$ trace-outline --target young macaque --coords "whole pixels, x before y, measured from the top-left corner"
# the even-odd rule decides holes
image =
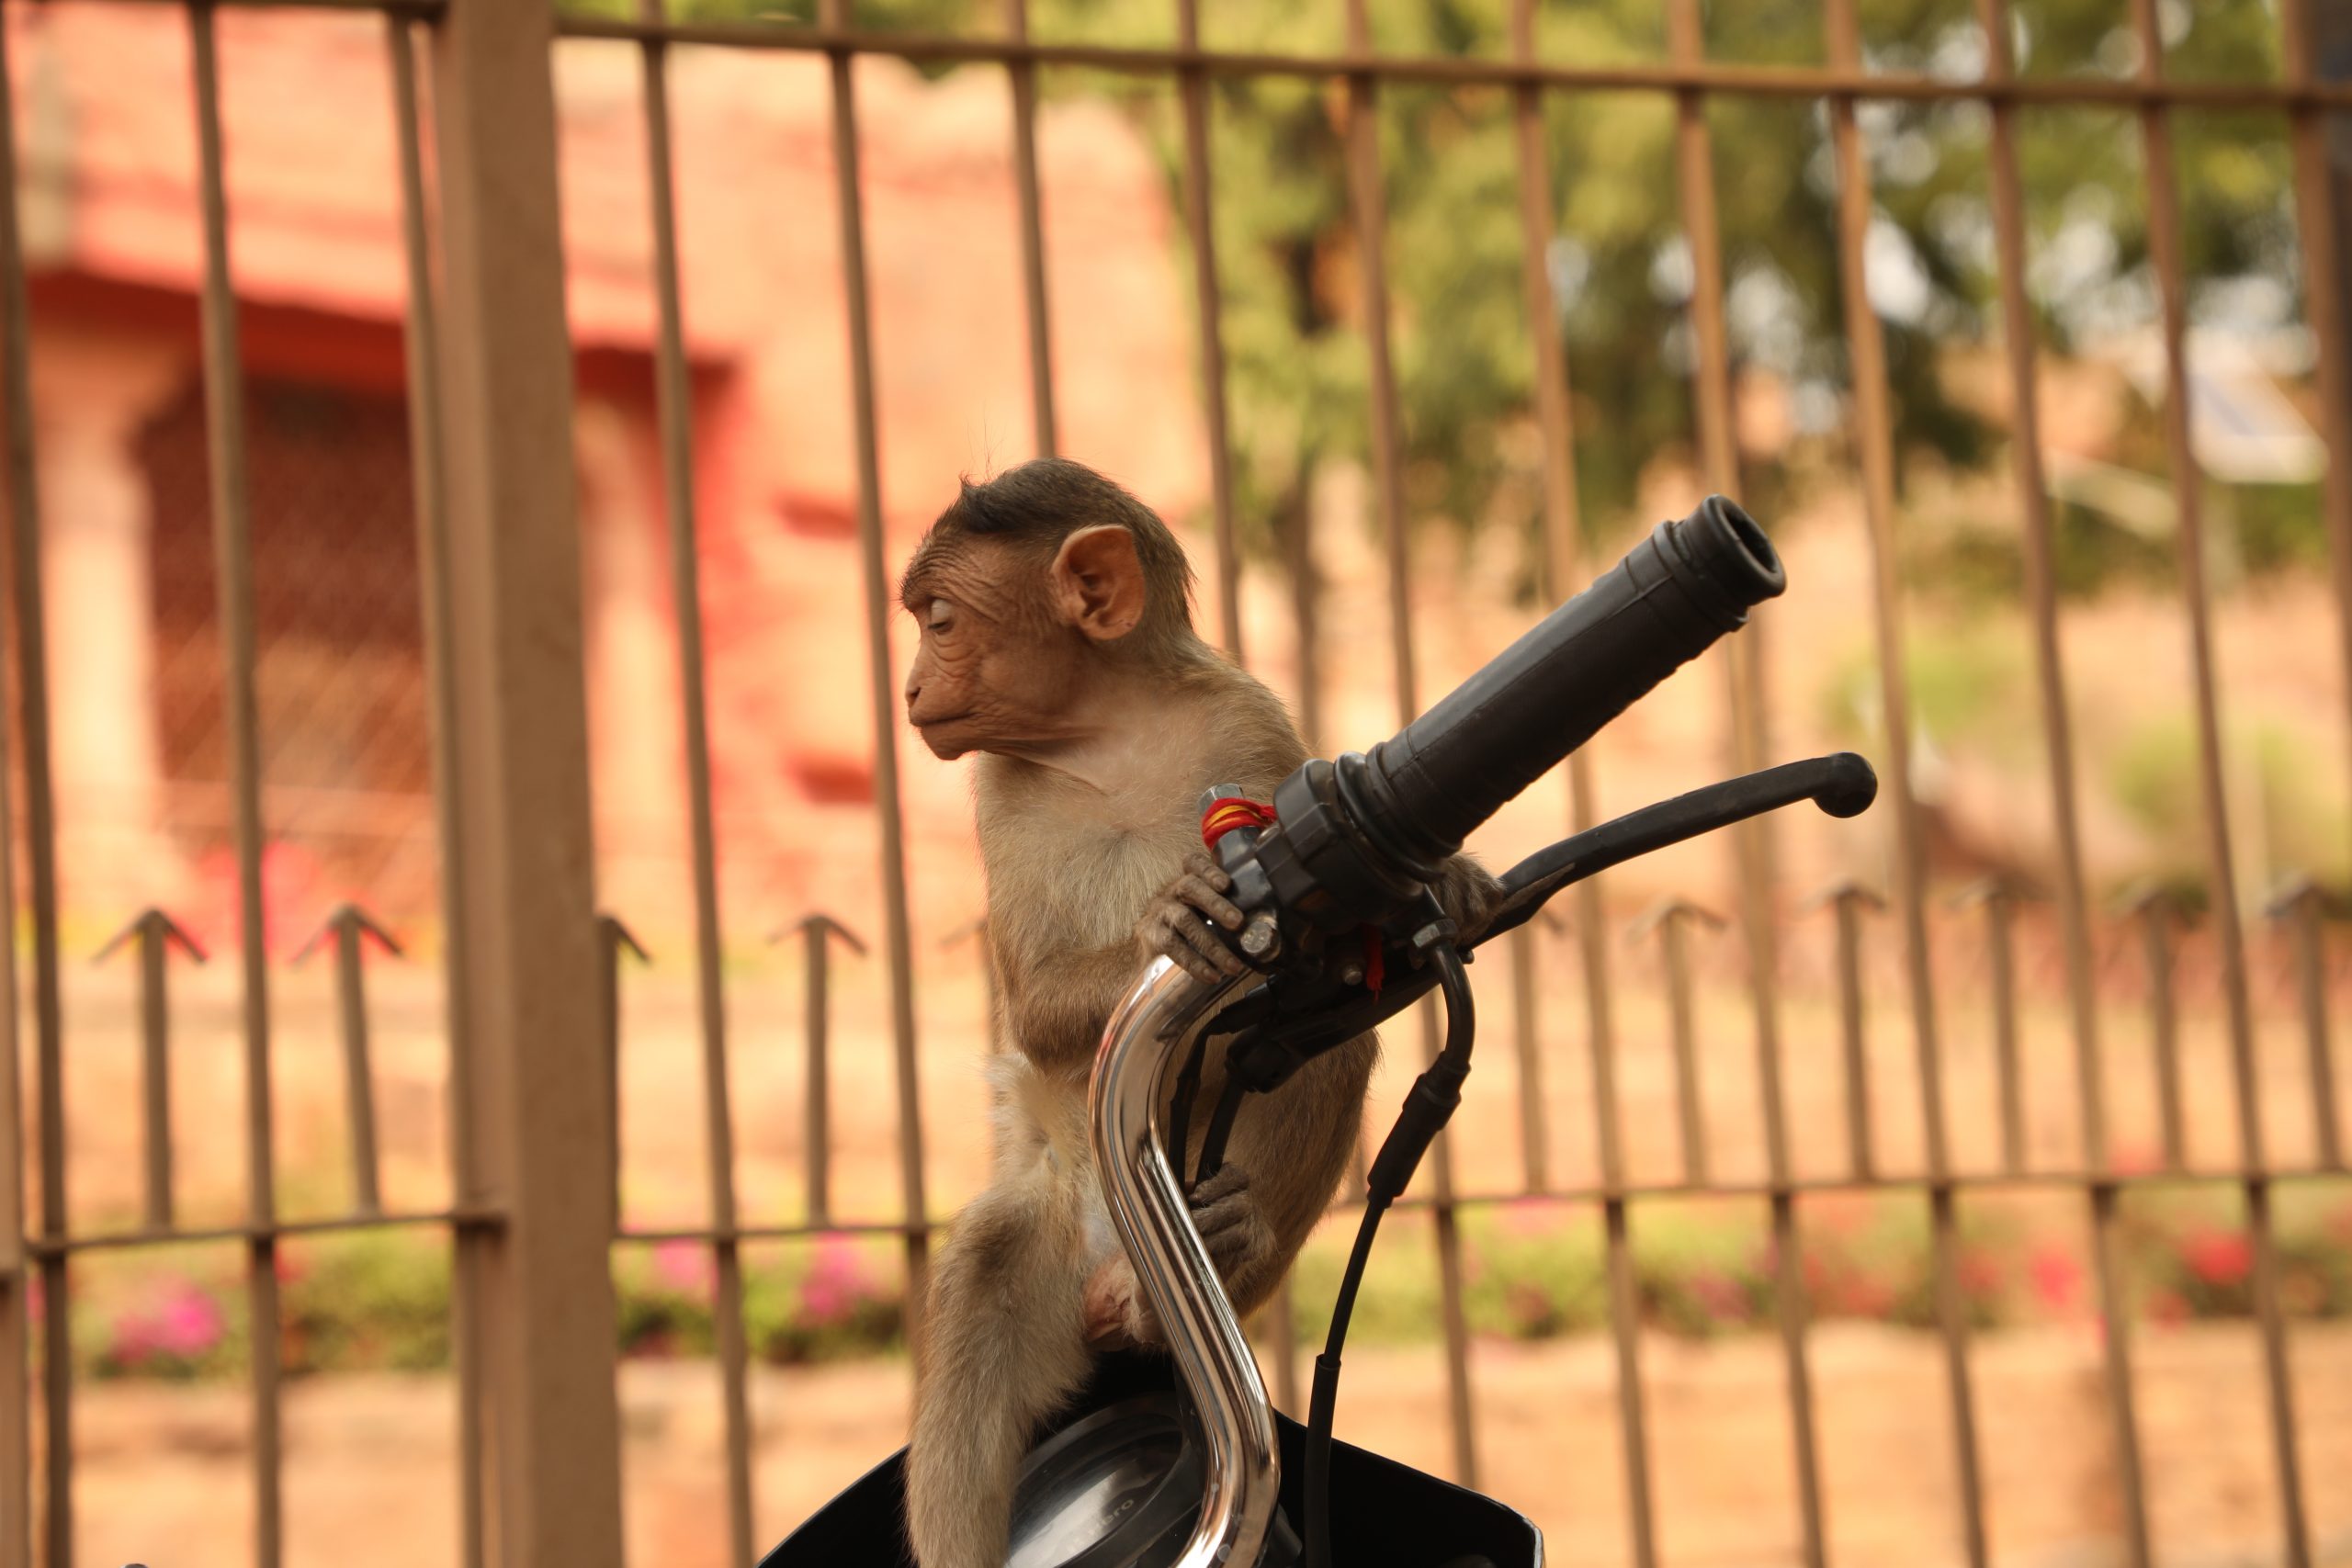
[[[1179,543],[1155,513],[1111,480],[1075,462],[1044,458],[963,490],[913,554],[899,593],[922,630],[905,690],[910,723],[943,760],[976,752],[975,805],[1007,1050],[992,1070],[1001,1135],[992,1184],[957,1217],[932,1269],[907,1478],[910,1535],[921,1568],[1002,1568],[1016,1470],[1039,1427],[1080,1389],[1100,1349],[1159,1345],[1160,1335],[1107,1218],[1088,1138],[1088,1077],[1106,1020],[1151,959],[1163,953],[1204,982],[1241,973],[1242,964],[1208,927],[1239,928],[1227,877],[1204,851],[1197,800],[1206,786],[1227,782],[1264,801],[1306,753],[1279,699],[1200,639],[1189,621],[1190,569]],[[1356,1139],[1377,1043],[1369,1032],[1308,1064],[1276,1095],[1246,1100],[1219,1172],[1188,1194],[1196,1227],[1239,1314],[1264,1303],[1331,1198]],[[1437,892],[1466,933],[1481,927],[1499,896],[1490,875],[1458,858]],[[1222,1052],[1212,1049],[1200,1089],[1189,1166],[1223,1080]]]

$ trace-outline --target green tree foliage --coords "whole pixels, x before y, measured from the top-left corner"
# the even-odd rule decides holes
[[[1391,321],[1413,519],[1534,529],[1542,495],[1510,91],[1389,84],[1378,95]],[[1271,74],[1216,79],[1212,105],[1216,232],[1238,485],[1250,537],[1297,515],[1319,464],[1366,456],[1369,431],[1363,268],[1347,192],[1345,84]],[[1589,525],[1607,526],[1631,505],[1643,468],[1693,443],[1690,276],[1674,152],[1675,105],[1663,93],[1549,92],[1543,106],[1554,222],[1544,258],[1574,388],[1582,500]],[[1720,93],[1708,100],[1733,361],[1788,387],[1797,435],[1786,454],[1750,458],[1743,490],[1770,507],[1824,464],[1845,465],[1848,382],[1828,115],[1819,101]],[[1984,107],[1980,104],[1877,100],[1858,106],[1872,185],[1871,298],[1884,325],[1898,443],[1905,458],[1981,466],[2004,438],[1946,386],[1941,346],[1981,340],[1998,323]],[[2062,353],[2154,319],[2138,124],[2131,112],[2042,107],[2021,114],[2019,144],[2033,250],[2029,278],[2044,342]],[[2175,116],[2187,254],[2200,315],[2291,319],[2297,275],[2283,127],[2275,117]],[[2121,0],[2016,0],[2012,22],[2018,69],[2029,75],[2130,75],[2139,51]],[[2276,75],[2278,22],[2267,0],[2165,0],[2165,71],[2208,80]],[[1870,66],[1973,80],[1985,58],[1971,0],[1859,0]],[[1510,0],[1371,0],[1374,45],[1384,53],[1499,57],[1508,52]],[[1544,59],[1600,64],[1664,58],[1663,8],[1653,0],[1581,0],[1541,7],[1538,49]],[[1707,8],[1709,58],[1741,64],[1822,64],[1827,52],[1817,0],[1743,0]],[[1328,54],[1344,47],[1341,5],[1204,4],[1202,38],[1210,48],[1266,54]],[[1031,35],[1055,40],[1162,46],[1173,42],[1175,0],[1031,0]],[[1173,195],[1182,178],[1180,116],[1167,78],[1047,70],[1046,93],[1102,95],[1125,104],[1159,153]],[[983,34],[1001,26],[1000,0],[860,0],[860,27]],[[694,0],[695,14],[807,18],[811,0]]]

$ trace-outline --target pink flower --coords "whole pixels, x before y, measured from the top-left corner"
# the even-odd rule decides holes
[[[178,1279],[166,1285],[163,1298],[150,1309],[130,1311],[114,1325],[111,1358],[121,1366],[136,1366],[157,1355],[192,1361],[218,1347],[225,1331],[225,1316],[211,1297],[189,1281]]]
[[[2183,1263],[2197,1279],[2208,1286],[2222,1288],[2241,1284],[2249,1277],[2253,1264],[2253,1250],[2250,1239],[2241,1231],[2199,1230],[2183,1240],[2180,1250]]]
[[[2046,1310],[2057,1315],[2074,1313],[2082,1278],[2082,1269],[2073,1256],[2058,1245],[2046,1243],[2036,1248],[2029,1263],[2029,1273],[2035,1296]]]
[[[676,1238],[656,1244],[652,1257],[653,1271],[661,1284],[671,1291],[692,1295],[707,1295],[713,1291],[716,1272],[711,1259],[697,1243]]]
[[[871,1295],[854,1246],[842,1236],[828,1236],[820,1241],[808,1273],[802,1278],[800,1292],[803,1314],[811,1325],[823,1325],[843,1323]]]
[[[224,1315],[212,1298],[193,1285],[182,1280],[163,1304],[157,1316],[156,1346],[164,1352],[190,1359],[209,1351],[220,1342],[225,1328]]]

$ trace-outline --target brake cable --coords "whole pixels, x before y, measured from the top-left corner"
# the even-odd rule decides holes
[[[1450,941],[1441,941],[1429,950],[1447,1007],[1445,1045],[1430,1066],[1417,1078],[1396,1122],[1368,1172],[1365,1207],[1335,1303],[1325,1348],[1317,1358],[1305,1451],[1304,1528],[1306,1568],[1330,1568],[1329,1468],[1340,1358],[1358,1290],[1382,1216],[1406,1189],[1429,1146],[1460,1103],[1462,1085],[1468,1073],[1475,1025],[1474,1003],[1464,963]]]

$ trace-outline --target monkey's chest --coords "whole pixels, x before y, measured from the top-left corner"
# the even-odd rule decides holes
[[[1150,900],[1168,886],[1182,870],[1183,847],[1166,833],[1146,833],[1109,824],[1039,818],[1016,854],[989,857],[989,895],[992,922],[1001,913],[1041,938],[1035,955],[1043,958],[1057,945],[1065,951],[1104,947],[1127,940]]]

